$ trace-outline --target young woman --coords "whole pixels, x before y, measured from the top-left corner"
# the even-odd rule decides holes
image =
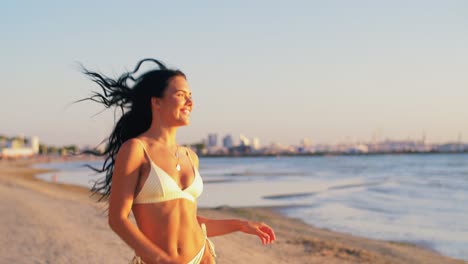
[[[202,194],[203,184],[199,171],[199,159],[193,151],[176,143],[176,132],[179,127],[189,125],[191,113],[194,105],[191,91],[185,76],[181,71],[169,69],[162,63],[153,59],[144,59],[138,63],[133,72],[125,73],[115,80],[84,69],[84,73],[102,88],[102,93],[97,93],[86,99],[101,103],[108,107],[119,107],[123,112],[108,140],[104,155],[106,159],[100,172],[106,172],[106,177],[94,185],[93,191],[109,199],[108,221],[110,226],[137,254],[131,263],[215,263],[215,254],[213,245],[208,237],[222,235],[237,231],[258,236],[264,245],[273,242],[276,238],[273,230],[267,224],[235,219],[217,220],[205,218],[197,215],[197,198]],[[138,77],[134,77],[143,62],[154,62],[159,68],[147,72]],[[127,218],[132,210],[136,220],[136,226]]]

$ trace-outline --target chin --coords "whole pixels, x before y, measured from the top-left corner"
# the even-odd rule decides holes
[[[188,120],[179,120],[181,121],[177,122],[177,126],[186,126],[190,125],[190,121]]]

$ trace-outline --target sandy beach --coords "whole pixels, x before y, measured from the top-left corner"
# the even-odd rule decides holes
[[[44,182],[33,177],[44,170],[30,168],[31,162],[25,161],[0,161],[0,235],[0,263],[128,263],[133,255],[133,251],[108,228],[104,203],[96,203],[87,190],[81,187]],[[266,222],[275,229],[277,240],[273,245],[263,246],[258,238],[239,233],[213,238],[218,256],[217,262],[222,264],[235,263],[416,263],[468,263],[463,261],[453,259],[414,245],[394,242],[373,240],[313,227],[299,220],[286,217],[276,212],[274,208],[237,208],[223,207],[211,209],[199,209],[199,214],[207,217],[218,218],[242,218]]]

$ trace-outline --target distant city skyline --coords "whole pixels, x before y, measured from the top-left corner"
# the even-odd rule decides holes
[[[35,135],[48,145],[74,144],[95,146],[110,134],[114,120],[114,113],[111,109],[97,115],[103,108],[89,102],[71,104],[99,89],[79,71],[79,62],[90,69],[115,77],[134,66],[142,58],[153,57],[185,72],[194,96],[195,105],[191,125],[178,131],[178,142],[195,144],[211,133],[218,133],[218,141],[226,134],[259,138],[262,146],[273,142],[292,145],[307,137],[313,144],[330,144],[353,141],[368,141],[375,137],[397,140],[425,138],[430,143],[454,142],[468,139],[468,48],[468,1],[393,1],[389,2],[359,1],[348,2],[332,1],[292,1],[287,2],[255,1],[215,2],[199,1],[182,5],[171,2],[149,2],[142,5],[116,1],[47,2],[0,2],[0,31],[2,35],[0,72],[1,76],[0,133],[7,135]]]
[[[383,137],[373,137],[366,139],[354,139],[346,136],[342,141],[322,142],[315,141],[308,137],[304,137],[292,142],[270,141],[265,141],[258,137],[253,137],[244,134],[234,135],[231,133],[224,134],[214,133],[209,133],[195,141],[181,141],[178,143],[189,145],[203,143],[209,146],[224,146],[227,139],[229,141],[228,145],[232,146],[242,144],[242,140],[239,138],[243,138],[248,141],[247,145],[251,145],[250,141],[256,141],[256,145],[263,147],[273,144],[277,144],[285,146],[297,146],[304,145],[304,142],[307,142],[307,145],[326,145],[349,144],[370,143],[374,142],[395,141],[403,141],[424,142],[428,144],[464,143],[463,144],[468,143],[468,139],[466,141],[460,133],[456,138],[450,140],[434,141],[427,140],[427,138],[424,133],[419,137],[412,138],[412,137],[399,138]],[[41,139],[41,144],[52,145],[50,146],[69,145],[76,145],[81,148],[86,147],[96,147],[98,144],[81,144],[77,142],[68,142],[61,144],[50,143]],[[25,135],[24,133],[14,134],[5,134],[0,131],[0,136],[3,136],[13,138],[27,138],[38,137],[35,135]],[[215,137],[217,144],[213,145],[210,142],[210,136]]]
[[[255,144],[258,146],[266,146],[272,144],[289,145],[293,146],[308,145],[319,145],[323,144],[325,145],[348,144],[371,143],[390,141],[406,141],[421,142],[427,144],[462,143],[468,142],[463,140],[462,134],[458,135],[456,139],[445,141],[436,142],[434,141],[428,141],[425,133],[422,133],[420,137],[413,138],[409,137],[403,138],[392,138],[374,135],[373,137],[364,140],[359,139],[345,138],[344,140],[336,142],[316,142],[306,137],[302,138],[296,142],[291,143],[279,142],[280,141],[263,142],[260,138],[251,136],[244,134],[234,135],[230,133],[222,134],[213,132],[207,134],[205,137],[195,142],[186,142],[187,144],[204,143],[209,147],[213,147],[229,145],[230,146],[242,144],[247,145]],[[225,138],[230,138],[228,144],[225,144]]]
[[[258,138],[249,138],[241,134],[238,142],[234,142],[232,135],[228,134],[223,137],[222,144],[218,144],[218,134],[214,133],[210,133],[202,142],[188,145],[201,156],[270,156],[285,155],[289,156],[304,155],[335,155],[390,154],[415,153],[421,154],[460,153],[468,153],[468,145],[459,138],[457,142],[448,142],[441,144],[434,144],[426,142],[424,135],[420,140],[389,140],[366,142],[344,142],[337,144],[313,144],[307,139],[301,140],[300,144],[289,145],[279,144],[274,142],[262,146]],[[53,146],[41,143],[38,137],[26,137],[22,135],[10,137],[0,134],[0,159],[35,157],[43,155],[61,156],[74,155],[95,147],[91,146],[85,146],[79,147],[75,145],[59,146]],[[106,146],[100,145],[95,150],[102,152]]]

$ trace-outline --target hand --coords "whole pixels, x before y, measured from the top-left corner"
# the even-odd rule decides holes
[[[242,224],[241,231],[245,233],[256,235],[259,237],[264,245],[269,244],[276,240],[276,237],[272,228],[266,224],[261,222],[245,221]]]

